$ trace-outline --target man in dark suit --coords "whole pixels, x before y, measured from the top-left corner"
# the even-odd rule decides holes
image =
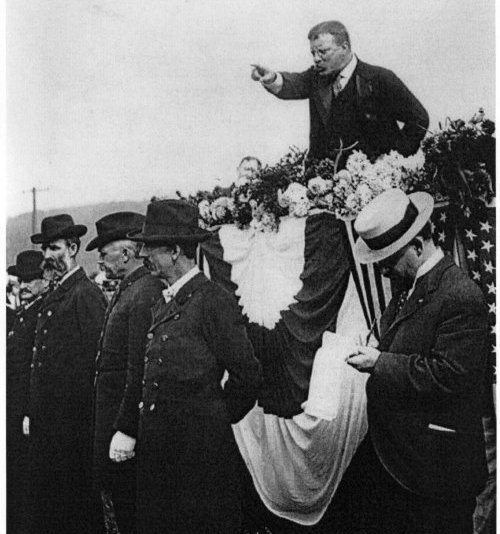
[[[242,418],[254,405],[260,380],[260,367],[246,333],[243,319],[233,297],[198,270],[195,259],[198,243],[209,236],[209,232],[198,228],[198,208],[179,200],[154,201],[149,205],[142,233],[132,238],[144,242],[143,252],[155,275],[170,285],[153,309],[152,324],[148,334],[138,443],[138,530],[140,534],[188,534],[206,532],[234,534],[240,530],[241,501],[238,474],[239,457],[231,426]],[[222,387],[221,381],[226,370],[228,377]]]
[[[29,514],[28,490],[29,474],[28,437],[23,431],[23,427],[27,431],[26,424],[23,420],[28,411],[30,368],[38,312],[48,284],[43,278],[42,267],[43,255],[40,251],[27,250],[18,254],[15,265],[8,267],[8,274],[15,276],[20,280],[20,295],[23,305],[16,310],[14,319],[7,336],[6,350],[7,370],[6,388],[7,392],[6,403],[7,427],[6,442],[7,450],[7,531],[22,534],[29,532],[27,518]]]
[[[138,255],[138,244],[126,238],[127,233],[143,228],[144,215],[132,212],[118,212],[105,216],[96,222],[97,236],[87,246],[86,251],[99,249],[99,264],[109,280],[117,280],[119,284],[107,309],[101,334],[96,364],[94,408],[93,465],[94,488],[103,502],[107,521],[112,521],[107,506],[112,504],[115,514],[114,519],[121,534],[136,533],[136,469],[135,450],[139,413],[138,404],[141,398],[146,337],[151,321],[151,307],[160,297],[165,285],[156,277],[152,276]]]
[[[51,272],[56,288],[46,296],[39,310],[31,365],[29,425],[32,472],[32,490],[33,532],[47,534],[65,533],[88,534],[90,527],[90,461],[92,389],[97,346],[107,302],[98,287],[88,279],[83,269],[77,265],[76,258],[80,245],[80,238],[88,230],[82,225],[75,225],[70,215],[63,214],[45,218],[41,225],[41,232],[30,237],[33,244],[41,244],[44,251],[44,268]]]
[[[346,362],[361,372],[370,373],[366,389],[367,393],[369,433],[352,462],[349,476],[359,487],[353,498],[354,507],[360,506],[354,516],[361,520],[354,532],[372,533],[451,534],[472,533],[472,516],[475,506],[475,497],[482,489],[487,476],[481,416],[481,392],[487,357],[487,309],[480,289],[433,242],[429,220],[433,207],[432,197],[424,192],[406,196],[401,190],[393,189],[381,194],[362,210],[354,225],[359,237],[354,251],[361,263],[378,263],[383,275],[406,282],[408,290],[392,299],[381,319],[381,338],[378,348],[358,346]]]
[[[252,78],[261,82],[268,91],[282,99],[309,99],[310,119],[310,143],[308,159],[334,158],[339,157],[339,168],[343,168],[351,149],[363,151],[372,161],[382,154],[395,150],[405,156],[413,154],[417,151],[429,124],[428,114],[422,105],[398,77],[389,70],[362,62],[353,54],[348,33],[344,25],[337,21],[327,21],[314,26],[308,34],[314,66],[301,73],[275,72],[261,65],[253,65]],[[403,123],[403,129],[399,127],[398,122]]]

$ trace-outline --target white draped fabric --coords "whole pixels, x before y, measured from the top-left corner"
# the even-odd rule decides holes
[[[260,497],[269,510],[279,516],[303,525],[317,524],[325,512],[356,449],[367,431],[365,388],[366,376],[350,368],[344,360],[350,344],[359,340],[367,331],[358,295],[351,277],[337,323],[337,334],[324,335],[323,344],[314,361],[308,400],[305,404],[305,411],[289,420],[265,413],[257,406],[239,423],[233,427],[236,440]],[[300,276],[304,263],[304,237],[305,219],[284,218],[278,234],[244,232],[228,226],[221,228],[220,239],[224,249],[224,260],[232,265],[232,280],[238,287],[237,292],[242,306],[250,321],[272,328],[280,318],[279,312],[287,308],[301,287]]]
[[[282,217],[279,232],[260,232],[253,229],[239,230],[235,225],[225,225],[220,228],[219,237],[224,252],[223,259],[232,266],[231,279],[237,286],[236,295],[240,298],[239,302],[250,321],[272,330],[281,317],[279,313],[295,302],[294,298],[302,287],[300,276],[304,268],[305,230],[306,218]]]

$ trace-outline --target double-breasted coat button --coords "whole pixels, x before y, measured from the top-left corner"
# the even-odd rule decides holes
[[[152,411],[155,409],[155,405],[154,403],[150,405],[149,410]]]
[[[174,320],[178,320],[180,318],[180,314],[176,314],[174,317]]]
[[[144,359],[144,363],[148,363],[148,359],[149,360],[147,356],[145,356]]]
[[[148,333],[147,335],[147,339],[151,340],[152,338],[153,340],[154,334],[152,333]]]
[[[23,317],[22,316],[19,320],[20,323],[23,323],[24,321]]]
[[[164,342],[168,340],[169,338],[170,337],[166,334],[165,334],[161,336],[161,340]]]
[[[159,385],[157,382],[153,382],[153,387],[156,389],[158,389]]]
[[[146,383],[146,382],[143,378],[142,383],[143,387]]]
[[[31,363],[30,367],[32,368],[30,369],[34,369],[35,365],[34,363]]]
[[[47,329],[44,329],[43,332],[44,335],[46,335],[48,331]]]
[[[138,408],[141,409],[143,408],[144,404],[144,402],[142,401],[138,404]]]
[[[37,352],[37,347],[33,347],[32,352],[35,352],[33,353]]]
[[[163,360],[162,358],[158,358],[157,363],[159,364],[157,365],[162,365],[163,361]]]
[[[38,362],[38,367],[41,367],[42,366],[42,362]]]
[[[42,345],[41,350],[46,350],[46,346]]]
[[[51,316],[53,312],[50,310],[47,312],[47,316],[50,317]]]
[[[14,331],[9,331],[8,336],[8,337],[12,337],[14,335]]]
[[[43,316],[41,315],[43,314],[39,312],[37,315],[39,317]]]

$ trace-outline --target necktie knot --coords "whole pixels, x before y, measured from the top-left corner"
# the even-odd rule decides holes
[[[332,86],[333,93],[336,98],[342,90],[342,77],[339,73],[335,79]]]

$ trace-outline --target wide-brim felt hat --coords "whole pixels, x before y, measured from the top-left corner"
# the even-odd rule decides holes
[[[129,233],[127,237],[132,240],[146,243],[169,244],[194,243],[203,241],[210,237],[210,232],[199,227],[199,212],[197,207],[184,201],[176,199],[168,199],[166,200],[155,200],[148,205],[145,221],[141,231]]]
[[[434,207],[434,199],[430,194],[423,192],[418,192],[407,195],[400,189],[389,189],[378,196],[362,209],[355,221],[354,228],[359,237],[354,246],[354,254],[357,260],[362,263],[375,263],[391,256],[408,244],[422,229],[430,218]]]
[[[144,215],[138,213],[125,211],[121,212],[116,212],[105,216],[96,222],[97,236],[88,243],[85,250],[90,251],[96,249],[100,249],[111,242],[124,239],[128,239],[127,234],[135,231],[139,231],[142,227],[145,219]]]
[[[8,267],[6,272],[10,275],[16,276],[22,281],[29,282],[35,279],[43,277],[42,263],[44,259],[43,253],[39,251],[27,250],[18,254],[16,258],[16,264]]]
[[[67,214],[61,214],[44,218],[41,224],[41,233],[35,234],[31,236],[31,242],[34,244],[41,244],[48,243],[55,240],[82,236],[87,232],[87,228],[85,225],[75,224],[71,216]]]

